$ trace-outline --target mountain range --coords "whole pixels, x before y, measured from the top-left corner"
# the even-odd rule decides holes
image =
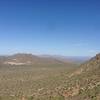
[[[0,63],[2,64],[17,65],[25,65],[40,64],[52,64],[56,63],[54,64],[59,63],[80,63],[84,62],[88,59],[90,58],[88,57],[72,57],[70,56],[71,57],[67,56],[51,55],[36,55],[23,53],[20,53],[16,54],[8,56],[0,56]]]

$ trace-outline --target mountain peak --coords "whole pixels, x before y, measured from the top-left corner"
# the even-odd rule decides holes
[[[100,60],[100,53],[96,55],[96,60]]]

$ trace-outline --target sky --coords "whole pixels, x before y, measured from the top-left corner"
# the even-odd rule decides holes
[[[23,53],[44,54],[56,55],[73,56],[92,56],[100,52],[100,1],[98,0],[0,0],[0,53],[1,55],[8,54],[19,53],[17,52]]]

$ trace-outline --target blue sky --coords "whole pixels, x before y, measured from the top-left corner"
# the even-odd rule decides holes
[[[76,56],[90,56],[94,55],[100,51],[100,45],[99,47],[100,41],[100,1],[98,0],[0,0],[0,50],[0,54],[11,54],[19,52],[23,52],[37,54],[46,54]]]

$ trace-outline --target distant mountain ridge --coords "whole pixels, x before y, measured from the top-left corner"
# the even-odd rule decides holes
[[[2,64],[17,65],[25,65],[40,64],[45,64],[50,63],[48,64],[61,63],[79,63],[80,62],[81,63],[87,60],[88,59],[90,59],[88,57],[84,58],[86,57],[69,57],[65,56],[53,55],[36,55],[24,53],[18,53],[13,55],[7,56],[0,56],[0,63]]]
[[[15,54],[10,56],[1,56],[0,59],[0,63],[4,64],[15,65],[26,65],[39,64],[51,64],[60,63],[64,63],[66,62],[57,59],[48,57],[49,58],[45,57],[47,58],[43,57],[40,57],[32,54],[18,53],[19,54]]]
[[[65,61],[77,63],[82,63],[90,59],[92,57],[88,56],[68,56],[54,55],[41,55],[41,57],[43,57],[47,58],[45,57],[49,58],[47,57],[58,59],[62,61],[64,61],[67,62]]]

